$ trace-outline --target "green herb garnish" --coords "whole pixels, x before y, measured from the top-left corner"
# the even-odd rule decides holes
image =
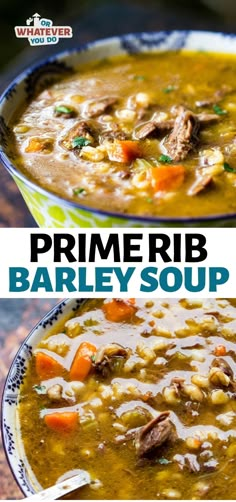
[[[59,113],[64,114],[70,114],[74,112],[75,111],[71,108],[64,105],[60,105],[55,107],[55,112],[61,114]]]
[[[226,162],[224,162],[223,166],[225,171],[232,173],[236,173],[236,169],[232,167]]]
[[[91,360],[94,364],[96,359],[95,355],[91,355]]]
[[[34,385],[33,388],[36,392],[38,394],[44,394],[45,396],[46,392],[46,387],[43,385]]]
[[[147,198],[146,201],[148,203],[152,203],[153,201],[153,199],[151,198]]]
[[[168,94],[169,93],[175,90],[176,88],[176,87],[172,85],[168,85],[167,87],[163,89],[163,92]]]
[[[159,463],[162,465],[166,465],[172,462],[170,462],[170,461],[165,458],[161,457],[160,459],[159,457]]]
[[[227,111],[221,108],[218,104],[214,104],[213,107],[214,112],[219,115],[223,115],[227,114]]]
[[[81,194],[85,195],[86,194],[86,190],[83,188],[75,188],[74,190],[73,188],[73,193],[76,195],[83,195]]]
[[[158,159],[159,162],[164,163],[168,163],[168,164],[172,163],[172,158],[167,155],[161,154],[159,158]]]
[[[91,142],[90,140],[85,137],[79,136],[81,137],[75,137],[72,141],[72,147],[75,148],[79,148],[79,149],[90,144]]]
[[[142,81],[146,80],[146,77],[143,75],[135,75],[133,78],[133,79],[138,81]]]

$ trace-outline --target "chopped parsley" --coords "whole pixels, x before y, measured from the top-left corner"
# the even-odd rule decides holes
[[[36,392],[38,394],[44,394],[45,396],[46,392],[46,387],[43,385],[34,385],[33,388]]]
[[[226,110],[221,108],[218,104],[214,104],[213,107],[214,112],[218,115],[223,115],[227,114],[227,111]]]
[[[166,465],[172,462],[163,457],[162,457],[160,458],[159,459],[159,463],[162,465]]]
[[[236,173],[236,169],[232,167],[226,162],[224,162],[223,166],[225,171],[232,173]]]
[[[152,203],[153,201],[153,199],[151,198],[147,198],[146,201],[148,203]]]
[[[172,85],[168,85],[167,87],[163,89],[163,92],[167,94],[174,91],[176,88],[176,87]]]
[[[79,148],[79,149],[90,144],[91,142],[90,140],[85,137],[81,136],[77,136],[79,137],[75,137],[72,141],[72,147],[75,148]]]
[[[146,77],[143,75],[135,75],[133,78],[133,79],[138,81],[142,81],[146,80]]]
[[[159,158],[158,159],[159,162],[164,163],[168,163],[168,164],[172,163],[172,158],[167,155],[161,154]]]
[[[73,189],[73,191],[74,195],[78,195],[81,196],[79,195],[84,195],[86,194],[86,190],[84,188],[80,187],[78,188]]]
[[[71,108],[64,105],[60,105],[55,107],[54,111],[59,114],[69,114],[74,113],[74,110]]]

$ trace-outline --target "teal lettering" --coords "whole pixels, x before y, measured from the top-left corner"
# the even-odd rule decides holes
[[[46,293],[47,292],[53,292],[53,288],[52,287],[48,270],[46,267],[38,267],[37,269],[32,283],[31,292],[38,292],[39,289],[44,289]]]
[[[76,276],[76,272],[71,268],[69,267],[59,268],[60,267],[56,268],[56,292],[62,292],[65,290],[64,289],[69,292],[72,292],[77,291],[75,285],[74,287],[73,282]]]
[[[95,268],[95,279],[96,283],[95,290],[97,292],[109,292],[113,291],[113,286],[111,285],[107,285],[104,283],[110,283],[111,281],[111,275],[113,272],[113,268],[109,267],[103,268],[105,267],[99,267]]]
[[[154,267],[145,267],[141,272],[141,279],[147,284],[141,284],[140,289],[141,292],[151,292],[156,291],[158,287],[158,283],[157,279],[153,276],[157,274],[158,270],[158,268]]]
[[[29,272],[27,268],[23,267],[10,267],[9,272],[9,291],[12,292],[23,292],[28,290],[30,285],[28,280]]]
[[[128,267],[128,268],[125,273],[123,273],[121,268],[119,267],[115,267],[114,270],[116,276],[120,284],[120,292],[127,292],[128,290],[128,284],[135,270],[135,268],[133,267]]]
[[[229,277],[229,270],[223,267],[210,267],[209,274],[209,291],[212,292],[216,292],[217,290],[217,286],[224,284],[228,281]]]

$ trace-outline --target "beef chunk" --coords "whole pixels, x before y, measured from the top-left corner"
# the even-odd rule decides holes
[[[65,137],[61,140],[59,144],[64,148],[67,150],[73,150],[74,148],[73,144],[73,140],[78,137],[82,137],[90,141],[91,144],[94,145],[96,141],[95,138],[95,132],[92,127],[87,122],[83,120],[84,121],[76,122],[76,123],[67,133]]]
[[[174,127],[172,131],[166,141],[165,146],[168,154],[173,160],[177,162],[185,159],[188,154],[194,146],[198,141],[198,135],[200,123],[196,115],[195,115],[189,110],[187,110],[183,107],[179,107],[178,112],[175,120]]]
[[[148,457],[155,453],[157,449],[165,443],[174,439],[174,427],[172,423],[169,418],[170,411],[164,411],[158,416],[153,419],[140,429],[138,431],[136,435],[135,442],[135,446],[137,453],[140,458],[144,457]]]
[[[119,344],[111,343],[106,345],[102,345],[98,350],[96,354],[94,363],[96,371],[106,377],[109,373],[113,371],[114,358],[122,357],[123,358],[127,358],[128,354],[128,350]]]
[[[156,121],[151,121],[147,122],[138,129],[135,133],[135,137],[138,139],[144,139],[151,136],[155,137],[159,135],[163,132],[165,132],[173,128],[174,126],[174,121],[175,120],[172,119],[168,120],[158,122]]]
[[[106,112],[108,112],[111,107],[117,102],[117,98],[109,97],[105,98],[99,99],[89,102],[86,109],[86,114],[89,118],[96,117],[97,117]]]
[[[195,115],[198,120],[199,120],[201,127],[205,127],[203,126],[206,125],[216,122],[220,120],[220,116],[216,114],[211,113],[202,113]]]
[[[100,139],[102,143],[105,140],[112,141],[116,139],[122,141],[127,139],[127,134],[123,131],[121,130],[117,124],[114,124],[114,127],[111,129],[106,131],[102,134]],[[116,126],[118,127],[115,127]]]
[[[191,196],[197,195],[198,194],[204,190],[207,186],[209,186],[213,179],[212,175],[206,174],[202,176],[198,176],[198,177],[188,191],[188,195]]]
[[[138,131],[136,131],[135,136],[138,139],[144,139],[150,136],[154,133],[156,132],[156,127],[155,122],[151,121],[150,121],[142,125]]]

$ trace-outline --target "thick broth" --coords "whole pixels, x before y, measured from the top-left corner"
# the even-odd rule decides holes
[[[19,410],[22,437],[28,462],[41,485],[47,487],[80,468],[88,470],[94,483],[73,494],[70,498],[95,499],[236,499],[235,461],[236,451],[235,351],[236,329],[236,300],[207,300],[158,300],[114,301],[88,300],[64,326],[60,326],[41,341],[30,363],[20,394]],[[151,451],[142,456],[137,443],[137,438],[145,424],[164,411],[168,411],[172,433]],[[76,353],[83,342],[93,344],[96,348],[96,354],[91,356],[89,372],[82,382],[71,381],[72,371]],[[38,374],[45,371],[45,365],[38,366],[38,353],[55,358],[62,366],[61,375],[44,379]],[[110,343],[119,344],[128,351],[126,355],[120,354],[110,358],[109,364],[97,365],[99,348]],[[58,411],[63,416],[65,411],[77,416],[76,421],[66,431],[56,422],[46,422],[48,416]],[[62,394],[55,398],[55,384]]]
[[[236,158],[236,90],[235,86],[236,60],[234,55],[213,54],[201,52],[170,52],[117,57],[82,66],[71,76],[53,85],[34,99],[11,123],[15,141],[11,147],[17,167],[29,178],[53,193],[86,206],[121,213],[156,216],[200,216],[235,212]],[[155,123],[149,132],[142,128]]]

